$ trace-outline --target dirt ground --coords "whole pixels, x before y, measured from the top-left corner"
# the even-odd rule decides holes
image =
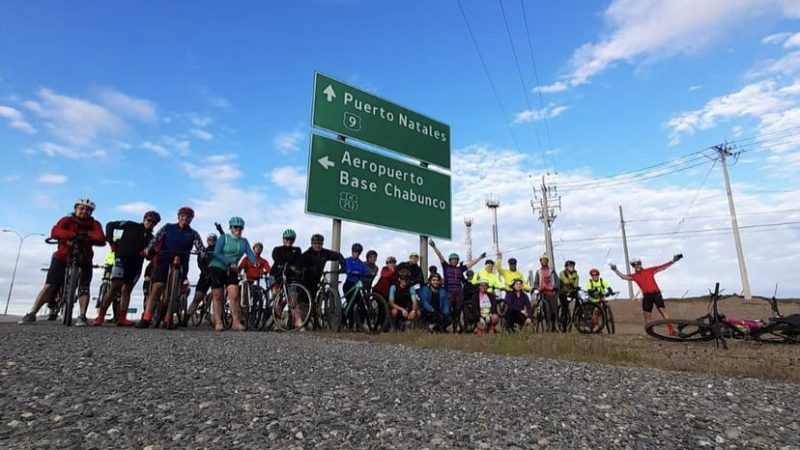
[[[532,356],[632,366],[653,367],[670,370],[686,371],[800,382],[800,345],[763,344],[755,342],[728,339],[729,349],[717,348],[714,342],[682,343],[665,342],[652,338],[645,333],[640,301],[617,300],[612,303],[616,324],[616,333],[586,336],[575,333],[520,333],[516,335],[501,334],[490,336],[445,335],[422,332],[390,333],[373,336],[354,334],[335,335],[344,338],[434,348],[446,348],[469,352],[482,352],[526,356]],[[761,298],[748,301],[735,297],[723,297],[718,304],[720,312],[730,317],[753,319],[767,319],[772,316],[769,304]],[[694,319],[707,313],[708,299],[667,301],[667,313],[674,318]],[[779,307],[783,316],[800,312],[800,301],[780,302]]]

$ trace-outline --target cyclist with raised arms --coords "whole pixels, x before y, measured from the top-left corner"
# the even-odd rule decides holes
[[[105,237],[100,223],[92,217],[96,204],[87,198],[80,198],[74,204],[73,213],[60,219],[51,230],[50,237],[59,241],[56,252],[52,256],[50,266],[47,273],[45,284],[38,294],[30,312],[26,314],[19,323],[26,324],[35,322],[37,313],[48,300],[55,297],[55,294],[63,284],[70,253],[73,245],[78,245],[81,250],[81,258],[78,263],[82,268],[82,278],[78,281],[79,291],[80,312],[76,326],[83,326],[88,325],[86,316],[89,300],[89,292],[92,276],[93,246],[105,246]]]
[[[238,262],[245,255],[252,265],[256,265],[256,258],[247,239],[242,236],[245,223],[241,217],[235,216],[229,219],[229,233],[222,234],[216,243],[209,266],[209,272],[211,284],[215,330],[219,332],[224,331],[224,325],[222,321],[222,313],[224,297],[224,291],[226,291],[232,319],[231,329],[235,331],[244,331],[245,327],[240,323],[239,280],[238,274],[240,269]]]
[[[503,256],[501,252],[498,256],[497,266],[497,270],[504,282],[506,292],[510,292],[514,291],[513,285],[516,279],[523,280],[525,277],[523,273],[517,270],[517,258],[511,258],[508,260],[509,268],[507,269],[503,268],[502,263]],[[530,291],[531,288],[527,282],[523,281],[523,287],[525,291]]]
[[[153,236],[152,230],[161,220],[160,214],[155,211],[148,211],[144,215],[141,223],[130,221],[111,221],[106,224],[106,238],[111,239],[114,235],[114,230],[122,230],[122,235],[118,238],[113,238],[116,243],[111,245],[115,248],[115,259],[113,265],[111,279],[111,285],[101,302],[97,317],[94,321],[93,326],[102,326],[108,308],[119,292],[121,291],[117,324],[119,326],[131,326],[135,323],[127,319],[127,310],[130,300],[131,293],[138,280],[141,273],[145,256],[145,251]]]
[[[545,253],[540,256],[540,261],[541,267],[535,272],[533,289],[538,289],[541,293],[543,301],[546,302],[546,308],[551,331],[556,331],[557,301],[560,284],[559,276],[549,266],[549,256]]]
[[[324,242],[324,236],[320,234],[314,234],[311,238],[311,245],[306,251],[302,253],[299,263],[302,275],[301,280],[304,286],[308,289],[313,299],[316,295],[320,280],[326,264],[330,261],[337,261],[341,270],[345,269],[345,259],[340,253],[327,249],[323,248]]]
[[[184,274],[188,274],[188,266],[190,253],[193,247],[198,252],[198,259],[202,260],[208,257],[200,235],[189,225],[194,217],[194,210],[187,206],[179,208],[177,213],[178,223],[170,223],[163,226],[152,239],[146,250],[146,255],[150,257],[157,257],[151,278],[150,292],[141,319],[137,324],[136,328],[146,328],[150,326],[156,303],[161,300],[163,304],[166,299],[160,300],[166,284],[173,257],[179,257]],[[165,303],[162,312],[167,310]]]
[[[460,256],[456,253],[450,253],[446,261],[440,249],[436,245],[433,239],[429,239],[429,244],[433,249],[440,261],[442,267],[444,284],[452,310],[454,327],[454,331],[461,331],[461,317],[462,307],[464,299],[463,294],[463,288],[466,281],[464,276],[466,272],[478,263],[481,259],[485,258],[486,253],[483,253],[477,257],[465,263],[460,263]]]
[[[621,279],[634,281],[642,292],[642,300],[643,316],[645,323],[649,322],[652,317],[652,309],[655,304],[661,316],[665,319],[669,318],[666,312],[663,298],[659,287],[655,280],[655,274],[668,268],[684,256],[681,254],[675,254],[672,260],[660,265],[646,268],[643,268],[641,259],[634,258],[629,262],[634,269],[634,273],[630,275],[623,274],[618,270],[616,265],[610,263],[610,267]]]
[[[210,262],[210,259],[198,259],[197,264],[200,271],[195,287],[195,293],[191,304],[188,306],[186,314],[181,325],[185,327],[190,319],[195,313],[198,306],[210,289],[211,283],[208,267]],[[212,255],[218,239],[216,233],[210,233],[206,239],[206,254]]]

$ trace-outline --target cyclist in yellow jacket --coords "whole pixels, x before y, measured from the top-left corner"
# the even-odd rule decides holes
[[[505,290],[508,292],[514,291],[513,286],[515,280],[518,279],[523,281],[523,290],[528,292],[532,289],[529,284],[525,279],[523,273],[517,270],[517,262],[516,258],[511,258],[508,260],[509,268],[507,269],[503,268],[502,263],[503,255],[499,252],[497,264],[497,270],[504,282]]]
[[[504,286],[498,277],[494,272],[494,261],[488,258],[485,262],[485,267],[474,275],[471,282],[473,285],[477,286],[481,280],[485,280],[489,290],[489,292],[493,292],[498,289],[503,290]]]

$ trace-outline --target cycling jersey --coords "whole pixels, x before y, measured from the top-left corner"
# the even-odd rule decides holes
[[[116,255],[124,259],[136,257],[141,259],[141,252],[146,248],[153,238],[153,233],[145,228],[142,223],[127,221],[111,221],[106,224],[106,239],[112,244],[114,234],[114,230],[122,230],[122,234],[115,246],[116,250]]]
[[[350,283],[353,284],[357,282],[368,275],[367,270],[365,263],[361,260],[352,256],[345,259],[345,266],[348,273],[346,279],[346,283]]]
[[[515,279],[519,279],[523,281],[523,285],[525,290],[530,290],[530,287],[523,274],[519,271],[513,271],[502,267],[502,259],[498,259],[496,267],[500,275],[503,279],[505,286],[509,291],[513,289],[513,282]]]
[[[410,284],[404,288],[396,285],[392,285],[389,290],[389,302],[394,304],[407,310],[411,310],[413,307],[413,302],[419,300],[415,291]]]
[[[417,285],[421,285],[423,282],[423,275],[421,267],[417,264],[413,264],[409,262],[404,262],[397,265],[397,269],[398,275],[404,271],[407,271],[410,278],[410,283],[412,286]]]
[[[379,270],[379,268],[376,264],[367,262],[365,265],[368,281],[369,279],[368,284],[371,286],[373,282],[378,274]]]
[[[244,254],[251,264],[255,264],[256,260],[255,256],[246,238],[242,237],[237,237],[231,234],[225,233],[217,240],[209,267],[227,271],[230,266],[237,264]]]
[[[502,289],[503,285],[497,275],[492,272],[488,272],[484,268],[476,273],[473,277],[472,282],[473,285],[477,285],[480,280],[485,280],[488,282],[489,290],[498,289]]]
[[[62,217],[53,227],[50,234],[51,238],[58,239],[59,241],[56,252],[53,254],[53,258],[64,263],[68,261],[70,252],[70,248],[65,241],[72,240],[79,234],[85,235],[89,238],[81,242],[81,265],[91,265],[94,255],[92,246],[101,246],[105,245],[105,238],[101,225],[98,221],[91,217],[85,220],[81,220],[73,215]]]
[[[609,284],[605,279],[600,278],[596,281],[590,278],[585,284],[585,288],[589,293],[590,300],[595,302],[599,301],[600,297],[605,295],[610,288]]]
[[[280,276],[283,272],[284,266],[288,266],[286,272],[287,276],[291,277],[295,274],[294,270],[299,270],[299,263],[302,255],[302,251],[299,247],[291,246],[278,246],[273,248],[272,254],[273,266],[271,267],[270,274],[274,276]]]
[[[630,274],[631,280],[635,282],[643,294],[659,293],[660,290],[655,280],[655,273],[664,269],[672,265],[675,261],[670,261],[662,265],[645,268]]]
[[[477,302],[480,312],[481,317],[488,317],[491,313],[493,307],[495,303],[495,300],[492,294],[491,295],[488,291],[484,293],[480,291],[476,292],[477,298]]]
[[[338,261],[341,268],[345,268],[345,261],[343,257],[340,253],[327,249],[322,248],[318,251],[314,251],[310,246],[301,256],[299,260],[299,265],[302,271],[302,277],[303,283],[310,291],[312,287],[316,293],[316,287],[320,280],[326,264],[330,261]]]
[[[161,266],[169,264],[174,256],[178,256],[183,266],[188,268],[189,254],[193,247],[198,253],[198,258],[205,258],[207,254],[200,235],[193,229],[189,226],[182,228],[177,224],[170,223],[163,226],[157,233],[151,241],[147,248],[147,253],[150,254],[156,248],[160,248],[158,264]]]
[[[380,277],[378,281],[374,286],[373,290],[385,298],[388,298],[391,286],[397,282],[396,271],[385,265],[381,270]]]
[[[567,292],[571,292],[580,288],[578,272],[574,271],[568,274],[566,270],[560,271],[559,278],[560,282],[562,291]]]
[[[116,260],[115,252],[113,251],[109,251],[104,260],[104,265],[107,266],[113,266]]]
[[[505,302],[508,307],[509,311],[516,311],[520,312],[525,311],[528,313],[528,317],[531,317],[531,312],[532,308],[531,304],[530,299],[524,292],[519,292],[514,291],[507,293],[504,299]]]
[[[460,294],[463,288],[464,274],[468,269],[463,263],[453,266],[448,263],[442,263],[442,270],[444,285],[448,292],[454,295],[456,294]]]
[[[245,270],[245,274],[248,281],[257,281],[264,274],[268,274],[270,270],[269,262],[265,259],[257,255],[255,264],[251,263],[249,258],[242,258],[238,268],[241,270]]]
[[[551,295],[552,294],[559,290],[560,281],[558,276],[548,268],[542,268],[536,271],[534,281],[534,288],[538,288],[545,294]]]

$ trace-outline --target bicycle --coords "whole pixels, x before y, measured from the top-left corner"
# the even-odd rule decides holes
[[[532,293],[534,298],[532,305],[534,332],[546,332],[551,330],[551,322],[548,303],[544,300],[543,295],[538,289],[534,289]]]
[[[56,296],[56,309],[62,316],[62,323],[67,326],[72,326],[74,304],[79,297],[80,281],[83,275],[83,269],[78,263],[81,257],[81,243],[89,238],[85,235],[81,234],[77,234],[72,240],[72,244],[69,253],[67,265],[65,272],[63,281]],[[48,244],[58,244],[60,240],[52,238],[48,238],[44,240]]]
[[[269,291],[262,288],[259,283],[260,279],[250,282],[245,280],[241,286],[242,311],[247,311],[247,315],[246,326],[248,330],[259,331],[271,328],[273,324],[273,319],[271,313],[272,304],[269,295]]]
[[[311,317],[312,329],[319,330],[327,329],[331,331],[338,331],[342,318],[341,301],[337,292],[331,287],[327,276],[335,276],[343,272],[325,271],[321,275],[312,306],[313,310]]]
[[[181,323],[186,313],[186,305],[185,298],[182,294],[182,290],[183,280],[185,276],[181,261],[179,256],[175,255],[172,259],[167,278],[167,284],[165,293],[166,297],[166,309],[165,313],[166,325],[168,329],[174,329],[178,323]],[[177,315],[177,321],[173,320]]]
[[[566,295],[567,303],[563,305],[560,300],[557,310],[557,322],[558,329],[562,332],[567,332],[572,330],[573,325],[573,315],[575,307],[574,305],[571,311],[570,304],[577,305],[581,302],[579,289],[573,289]]]
[[[382,296],[374,292],[370,292],[364,285],[360,278],[348,291],[344,293],[345,303],[342,309],[344,318],[337,327],[337,331],[341,331],[347,318],[352,317],[350,328],[357,327],[363,329],[365,325],[367,333],[380,333],[384,328],[388,321],[388,304]]]
[[[617,291],[610,290],[599,294],[598,301],[585,300],[581,307],[588,310],[584,312],[584,321],[588,316],[592,316],[592,323],[591,333],[600,333],[605,328],[608,334],[615,334],[615,323],[612,310],[609,304],[609,297],[614,297],[620,293]],[[587,291],[581,289],[580,292],[585,293],[590,300],[591,294]],[[591,303],[598,308],[586,306]],[[583,326],[582,332],[587,331],[587,327]],[[590,313],[588,309],[592,310]]]
[[[191,317],[191,321],[194,326],[198,326],[203,323],[204,320],[211,324],[211,311],[210,313],[212,299],[210,291],[200,300],[194,313]]]
[[[694,320],[678,319],[663,319],[650,322],[645,326],[645,330],[650,336],[667,341],[677,342],[698,341],[715,341],[716,345],[728,349],[726,338],[753,340],[762,343],[800,343],[800,314],[795,314],[785,317],[780,314],[775,296],[768,301],[775,316],[766,321],[758,320],[731,318],[721,314],[718,309],[718,304],[720,296],[719,283],[716,282],[714,292],[709,291],[710,296],[708,309],[708,313],[704,316]]]
[[[577,331],[582,334],[594,334],[599,333],[605,328],[605,315],[601,306],[597,303],[589,301],[578,294],[575,298],[576,303],[573,310],[572,321]],[[586,292],[583,289],[578,292]]]
[[[272,305],[272,315],[275,326],[282,331],[297,331],[303,329],[309,319],[311,312],[311,295],[303,285],[297,282],[288,280],[286,274],[287,270],[293,270],[285,265],[282,269],[280,279],[276,281],[277,287],[277,292],[274,297]],[[276,288],[274,284],[272,288]]]

